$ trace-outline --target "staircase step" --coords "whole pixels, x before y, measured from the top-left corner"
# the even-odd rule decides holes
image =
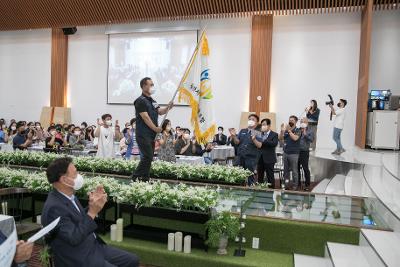
[[[297,267],[333,267],[332,263],[331,263],[330,259],[322,257],[311,256],[299,254],[294,254],[294,266]]]
[[[365,255],[364,256],[363,248],[357,245],[341,244],[342,243],[327,242],[327,253],[330,255],[324,255],[330,257],[330,258],[334,267],[378,267],[375,265],[370,265]]]
[[[390,267],[393,266],[400,266],[400,233],[387,231],[376,230],[366,229],[362,229],[361,232],[362,236],[368,244],[362,244],[362,237],[360,240],[360,245],[367,245],[369,244],[379,257],[385,264],[385,265]]]

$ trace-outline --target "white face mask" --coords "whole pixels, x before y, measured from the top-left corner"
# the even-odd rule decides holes
[[[77,136],[78,136],[82,133],[80,131],[76,131],[73,133]]]
[[[110,120],[106,120],[106,125],[111,126],[112,125],[112,121]]]
[[[308,124],[307,126],[307,123],[301,123],[300,126],[302,128],[307,128]]]
[[[249,127],[253,127],[255,124],[256,123],[252,120],[248,120],[248,125]]]
[[[16,130],[16,126],[12,126],[11,129],[11,130],[15,131],[13,130]]]
[[[39,131],[41,128],[41,126],[37,125],[36,127]]]
[[[127,126],[127,129],[132,129],[132,127],[131,126]]]
[[[262,127],[262,131],[265,132],[269,131],[268,130],[268,126],[267,125],[263,125]]]
[[[184,135],[185,140],[186,139],[190,139],[190,134],[186,133]]]
[[[218,134],[222,135],[220,134],[224,133],[220,130],[218,132]]]
[[[156,89],[153,87],[152,87],[149,92],[151,94],[149,95],[154,95],[156,93]]]
[[[167,126],[165,130],[168,132],[172,129],[171,128],[170,126]]]
[[[84,183],[84,180],[82,175],[78,174],[76,178],[74,180],[74,185],[72,187],[75,191],[79,190],[83,187]]]

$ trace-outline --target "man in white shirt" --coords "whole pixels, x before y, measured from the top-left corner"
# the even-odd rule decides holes
[[[97,119],[98,126],[94,134],[95,137],[98,138],[98,150],[96,156],[102,158],[115,158],[114,143],[114,137],[119,134],[116,127],[112,127],[112,116],[109,114],[104,114],[101,120]],[[118,120],[116,120],[115,125],[118,126]]]
[[[333,138],[337,146],[336,150],[331,153],[335,155],[339,155],[344,152],[345,152],[345,150],[342,145],[341,140],[341,133],[344,127],[345,113],[345,106],[347,105],[347,101],[344,99],[340,99],[339,103],[337,104],[338,108],[339,109],[334,109],[333,105],[329,105],[330,108],[333,115],[335,115],[334,123]]]

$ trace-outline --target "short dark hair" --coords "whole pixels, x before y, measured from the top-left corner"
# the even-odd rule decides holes
[[[181,127],[180,126],[176,126],[175,129],[179,129],[177,128],[181,129]]]
[[[298,117],[294,115],[291,115],[289,118],[289,119],[292,118],[297,122],[298,121]]]
[[[112,118],[111,114],[103,114],[101,118],[103,119],[101,120],[106,120],[106,118],[110,117],[112,120]]]
[[[219,125],[218,130],[222,130],[223,132],[224,129],[221,125],[220,127]]]
[[[251,114],[248,116],[248,120],[249,119],[252,117],[256,118],[257,122],[259,122],[259,116],[256,114]]]
[[[135,122],[136,124],[136,118],[132,118],[130,121],[130,125],[134,124]]]
[[[85,122],[82,122],[81,125],[82,126],[83,125],[86,129],[88,126],[89,125]]]
[[[347,104],[347,100],[343,99],[340,99],[341,103],[342,101],[344,105],[344,108]]]
[[[54,126],[49,126],[47,130],[49,133],[51,130],[55,130],[57,128]]]
[[[143,88],[146,84],[148,80],[152,80],[151,79],[150,77],[146,77],[142,79],[141,78],[140,85],[140,86],[143,90]]]
[[[58,158],[51,162],[48,167],[46,171],[46,175],[48,180],[51,184],[55,182],[60,181],[59,180],[61,176],[66,174],[69,166],[72,162],[72,158],[68,157],[61,157],[63,158]]]
[[[17,129],[23,126],[25,126],[25,123],[23,121],[19,121],[16,126]]]
[[[73,130],[73,131],[77,130],[81,130],[82,129],[78,126],[75,126]]]
[[[164,122],[163,122],[161,127],[163,131],[166,130],[167,125],[171,122],[170,121],[169,119],[165,119]],[[171,131],[170,132],[171,134]]]
[[[268,118],[266,118],[262,120],[261,123],[261,124],[265,121],[268,126],[271,125],[271,120]]]

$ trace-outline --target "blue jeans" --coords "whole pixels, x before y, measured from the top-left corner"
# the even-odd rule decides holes
[[[334,128],[333,133],[333,139],[335,142],[337,146],[337,149],[338,151],[343,149],[343,147],[341,141],[341,135],[342,129],[336,128]]]
[[[204,161],[206,165],[209,165],[213,163],[212,159],[209,157],[204,157]]]

